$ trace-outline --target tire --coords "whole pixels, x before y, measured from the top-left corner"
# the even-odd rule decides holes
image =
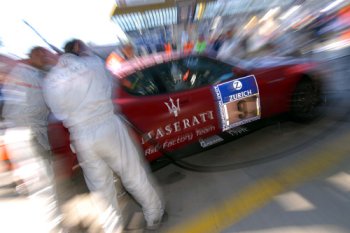
[[[299,122],[308,122],[313,120],[319,116],[319,110],[318,106],[320,105],[321,101],[321,96],[319,88],[315,82],[308,78],[306,79],[304,78],[298,82],[294,91],[292,95],[291,104],[291,114],[292,120]]]

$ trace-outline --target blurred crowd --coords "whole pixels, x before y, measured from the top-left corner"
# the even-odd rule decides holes
[[[117,47],[113,52],[122,60],[132,57],[137,57],[162,52],[168,53],[172,51],[182,52],[207,53],[214,54],[223,59],[230,57],[234,57],[243,59],[247,59],[265,56],[289,56],[298,57],[305,56],[309,57],[318,52],[331,49],[340,49],[349,45],[350,7],[346,5],[338,10],[328,10],[328,6],[320,10],[316,8],[314,13],[311,8],[304,8],[303,5],[294,5],[284,11],[279,7],[275,7],[259,14],[245,15],[245,22],[239,19],[225,19],[219,16],[209,22],[203,22],[201,28],[201,21],[196,26],[188,25],[176,32],[177,36],[172,36],[174,32],[169,33],[169,28],[165,27],[162,30],[132,34],[131,40]],[[216,25],[216,22],[221,20],[220,27]],[[159,34],[159,38],[155,37],[154,33]],[[240,23],[231,23],[236,21]]]

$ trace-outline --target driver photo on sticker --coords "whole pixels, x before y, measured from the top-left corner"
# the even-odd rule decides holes
[[[256,96],[252,96],[244,99],[228,103],[223,106],[225,108],[225,112],[227,112],[227,125],[230,125],[240,121],[243,120],[258,116],[258,112],[257,101],[258,97]]]

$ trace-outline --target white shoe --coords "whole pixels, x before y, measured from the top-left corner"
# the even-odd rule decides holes
[[[159,229],[162,223],[163,223],[168,220],[168,215],[166,211],[165,210],[161,218],[159,218],[155,220],[151,221],[151,223],[147,222],[146,231],[146,232],[149,231],[155,231]]]

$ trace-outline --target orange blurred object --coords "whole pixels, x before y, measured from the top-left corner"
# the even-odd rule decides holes
[[[12,168],[9,158],[6,148],[5,144],[2,142],[0,142],[0,161],[5,169],[5,171],[8,171],[12,169]]]
[[[188,78],[189,74],[189,70],[186,70],[188,71],[184,74],[183,79],[183,81],[186,81]]]
[[[121,64],[122,63],[126,60],[117,54],[118,53],[113,52],[107,57],[106,62],[106,67],[111,71],[112,71],[116,70],[120,68]]]
[[[164,45],[164,46],[166,54],[170,54],[172,50],[171,44],[169,42]]]
[[[189,41],[184,44],[184,48],[183,49],[185,53],[190,53],[192,50],[194,46],[194,43],[190,41]]]
[[[340,38],[342,40],[349,40],[350,38],[350,30],[345,30],[345,31],[341,33]]]

